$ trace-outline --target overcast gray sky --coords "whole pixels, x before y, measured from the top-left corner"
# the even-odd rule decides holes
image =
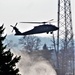
[[[12,29],[10,26],[10,24],[14,25],[16,22],[27,21],[47,21],[51,19],[55,19],[53,20],[57,21],[57,12],[58,4],[58,0],[0,0],[0,25],[4,23],[6,28],[6,33],[9,34],[13,34],[11,33]],[[34,25],[28,24],[18,24],[17,26],[21,31],[25,31],[30,29],[33,28]],[[75,0],[71,0],[71,6],[72,14],[73,28],[74,28],[75,21],[74,23],[75,18],[74,15],[75,17],[74,12],[75,14],[75,7],[74,9],[75,5]]]

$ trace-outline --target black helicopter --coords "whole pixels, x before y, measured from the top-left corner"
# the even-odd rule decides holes
[[[15,26],[9,25],[14,28],[12,29],[15,30],[16,34],[14,35],[29,35],[34,34],[45,33],[46,31],[47,35],[50,31],[52,35],[53,31],[55,31],[59,29],[59,28],[51,24],[46,24],[47,22],[19,22],[22,23],[36,23],[41,24],[42,23],[42,25],[36,26],[32,29],[28,31],[21,33],[16,26],[18,23],[15,24]]]

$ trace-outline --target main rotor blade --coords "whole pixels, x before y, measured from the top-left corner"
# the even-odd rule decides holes
[[[55,20],[53,19],[49,20],[48,21],[48,22],[51,21]]]
[[[22,23],[27,23],[38,24],[43,24],[53,21],[55,19],[52,19],[47,21],[41,22],[19,22]]]
[[[44,24],[48,22],[19,22],[22,23],[29,23],[36,24],[40,24],[44,23]]]

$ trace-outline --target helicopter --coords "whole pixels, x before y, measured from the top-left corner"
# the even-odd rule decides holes
[[[39,24],[41,25],[36,26],[32,29],[28,31],[22,33],[22,31],[21,33],[17,27],[16,27],[18,23],[15,24],[15,26],[9,25],[14,28],[12,29],[15,30],[16,34],[14,35],[29,35],[42,33],[47,33],[48,35],[49,31],[52,35],[53,31],[55,31],[59,29],[59,28],[52,24],[45,24],[48,22],[19,22],[22,23],[32,23],[36,24],[34,23]]]

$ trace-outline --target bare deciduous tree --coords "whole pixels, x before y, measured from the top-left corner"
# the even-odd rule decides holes
[[[41,40],[37,37],[35,36],[28,36],[24,37],[20,39],[19,38],[19,42],[22,46],[24,50],[25,49],[31,51],[35,50],[39,50]]]

